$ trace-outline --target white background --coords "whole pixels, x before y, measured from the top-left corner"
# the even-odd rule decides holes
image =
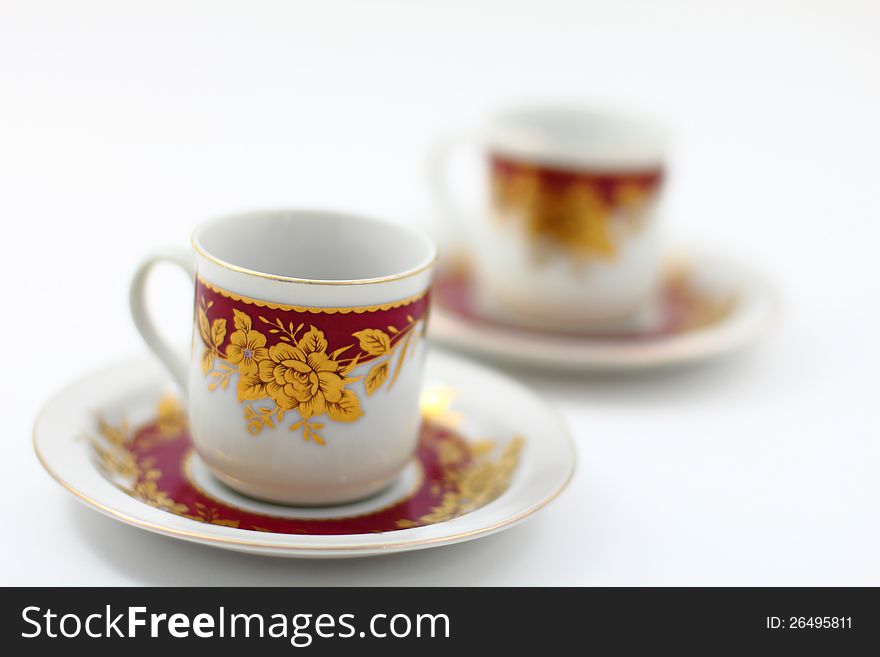
[[[875,2],[594,2],[445,0],[434,2],[4,2],[0,6],[0,220],[3,430],[0,565],[1,584],[880,584],[880,464],[877,369],[880,362],[880,203],[877,198],[880,169],[880,6]],[[666,221],[671,241],[701,242],[745,262],[774,281],[784,298],[780,320],[759,346],[734,360],[649,376],[590,378],[520,373],[557,405],[575,433],[581,456],[575,481],[558,501],[520,527],[470,544],[371,560],[316,563],[250,557],[173,541],[118,524],[78,504],[41,470],[29,444],[32,420],[44,399],[84,371],[143,348],[127,314],[127,279],[141,255],[165,243],[185,245],[193,225],[220,212],[275,206],[333,207],[423,223],[432,217],[421,170],[430,141],[510,101],[559,98],[639,107],[666,119],[678,134]],[[173,335],[187,338],[191,296],[181,274],[158,276],[155,301]]]

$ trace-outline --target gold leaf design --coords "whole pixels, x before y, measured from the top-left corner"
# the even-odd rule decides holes
[[[543,256],[548,248],[562,250],[579,260],[587,258],[613,258],[619,249],[612,226],[616,222],[632,231],[639,230],[644,224],[649,202],[654,196],[655,183],[637,178],[625,177],[611,182],[610,193],[602,191],[599,181],[574,177],[562,184],[547,181],[540,167],[518,165],[507,170],[496,170],[492,176],[494,203],[503,220],[513,220],[520,224],[538,254]]]
[[[352,334],[359,340],[360,347],[365,353],[375,356],[380,356],[388,353],[391,349],[391,342],[389,336],[385,332],[380,329],[365,329]]]
[[[327,402],[327,415],[333,420],[339,422],[352,422],[363,416],[363,412],[358,397],[350,390],[344,390],[339,401],[334,403]]]
[[[111,481],[130,496],[152,506],[180,515],[185,514],[188,510],[187,505],[177,502],[165,491],[158,488],[157,482],[162,476],[161,471],[154,467],[154,460],[150,458],[139,459],[131,448],[132,437],[129,432],[127,422],[115,427],[99,417],[98,422],[99,437],[92,439],[91,443],[98,460],[98,466]],[[179,432],[176,437],[181,437]]]
[[[209,321],[207,316],[207,312],[203,298],[197,312],[197,321],[200,335],[204,344],[211,344],[210,329]]]
[[[226,336],[226,319],[215,319],[211,327],[211,338],[213,346],[220,348]]]
[[[324,426],[324,424],[319,422],[310,422],[308,416],[295,423],[289,427],[291,431],[295,430],[302,429],[304,441],[312,441],[320,445],[324,445],[325,441],[319,432]]]
[[[240,372],[237,392],[239,401],[263,399],[266,395],[266,391],[265,384],[260,380],[258,372]]]
[[[208,374],[213,369],[214,363],[214,351],[210,348],[205,348],[201,356],[200,360],[201,370],[203,374]]]
[[[172,438],[177,437],[186,425],[186,413],[175,396],[167,394],[160,401],[157,408],[157,422],[160,435],[165,438]]]
[[[298,345],[299,349],[308,354],[316,352],[325,352],[327,348],[327,342],[322,331],[318,330],[314,326],[310,326],[310,330],[303,336]]]
[[[394,373],[388,387],[391,388],[396,381],[398,377],[407,354],[408,349],[413,335],[413,331],[409,331],[403,341],[403,345],[397,363]]]
[[[510,479],[518,464],[524,441],[522,437],[517,436],[508,442],[497,460],[491,460],[492,444],[486,440],[467,446],[472,462],[462,469],[456,469],[461,460],[468,455],[458,447],[439,447],[438,457],[447,474],[446,478],[453,483],[453,490],[446,491],[441,498],[441,502],[417,520],[403,519],[396,522],[400,529],[447,521],[479,508],[498,498],[508,488]]]
[[[211,371],[209,375],[211,382],[208,386],[209,390],[216,390],[218,387],[224,390],[228,388],[231,376],[235,369],[221,360],[215,370]]]
[[[346,367],[339,372],[344,376],[351,372],[357,367],[360,356],[360,354],[357,354]]]
[[[117,426],[111,425],[102,418],[98,418],[99,434],[113,446],[120,446],[127,440],[128,432],[128,425],[126,421]]]
[[[245,331],[246,332],[252,330],[252,320],[247,314],[233,307],[234,325],[237,330]]]
[[[373,392],[379,388],[384,383],[388,376],[389,370],[389,364],[387,360],[385,360],[372,367],[366,377],[365,384],[365,388],[368,396],[373,394]]]
[[[165,510],[178,515],[185,514],[188,509],[187,505],[177,502],[170,497],[168,493],[159,489],[155,481],[146,481],[138,484],[135,488],[136,497],[151,506]]]
[[[104,473],[110,476],[124,480],[132,480],[137,478],[140,472],[138,464],[132,453],[125,449],[120,449],[121,445],[116,445],[106,446],[97,441],[93,441],[92,444],[93,449],[98,459],[99,466]]]
[[[246,405],[244,416],[247,421],[247,427],[250,434],[255,435],[260,433],[264,427],[275,428],[275,421],[279,422],[283,420],[285,414],[285,410],[277,407],[265,407],[255,408],[251,405]]]
[[[236,528],[239,527],[240,521],[236,520],[223,519],[219,515],[219,510],[215,507],[208,508],[204,503],[198,502],[195,505],[195,514],[180,513],[185,517],[204,523]]]

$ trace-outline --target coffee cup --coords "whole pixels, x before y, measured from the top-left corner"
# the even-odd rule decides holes
[[[484,311],[498,319],[541,329],[581,330],[614,325],[634,316],[654,297],[660,280],[658,212],[664,178],[667,141],[665,130],[654,122],[623,113],[565,106],[518,107],[500,113],[472,132],[440,142],[430,160],[429,177],[438,209],[452,224],[469,249],[477,299]],[[488,169],[488,207],[469,213],[463,212],[450,187],[450,158],[464,146],[481,151]]]
[[[148,344],[186,393],[191,435],[195,449],[213,474],[231,488],[253,497],[284,504],[317,505],[345,503],[374,494],[393,482],[415,452],[420,427],[419,394],[426,344],[424,338],[435,248],[429,238],[413,229],[346,214],[287,210],[244,214],[215,219],[194,230],[191,252],[165,251],[146,259],[135,272],[129,300],[135,324]],[[192,358],[184,359],[160,337],[145,306],[145,288],[150,270],[161,262],[172,262],[191,274],[195,288]]]

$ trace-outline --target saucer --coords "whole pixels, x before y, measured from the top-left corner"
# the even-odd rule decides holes
[[[291,507],[259,501],[239,494],[215,479],[192,448],[185,411],[170,391],[167,376],[153,358],[143,357],[118,363],[80,379],[50,401],[39,414],[34,431],[34,448],[42,464],[59,483],[88,505],[122,522],[172,537],[238,551],[277,556],[318,558],[368,556],[446,545],[481,537],[512,526],[543,507],[563,490],[573,473],[575,450],[563,422],[537,395],[510,379],[478,365],[435,350],[428,356],[421,404],[424,419],[417,453],[393,486],[367,500],[330,507]]]
[[[467,261],[458,253],[449,258],[438,268],[434,286],[434,305],[429,334],[435,342],[474,355],[512,364],[581,371],[613,371],[640,370],[692,362],[723,355],[747,346],[759,336],[772,314],[775,304],[774,294],[764,280],[732,262],[702,254],[675,255],[667,260],[658,294],[636,316],[616,325],[582,332],[552,332],[518,325],[506,309],[487,305],[487,300],[479,300]]]

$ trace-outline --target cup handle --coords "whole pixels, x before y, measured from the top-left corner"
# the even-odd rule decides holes
[[[460,133],[447,136],[435,142],[429,151],[427,161],[427,177],[430,194],[437,212],[445,219],[450,219],[457,229],[460,236],[466,236],[471,232],[466,213],[455,200],[449,182],[449,164],[453,156],[465,149],[477,145],[478,137],[471,133]]]
[[[160,335],[146,308],[145,291],[149,274],[155,265],[168,262],[175,264],[184,270],[195,282],[195,268],[193,256],[187,249],[170,248],[156,252],[141,263],[135,272],[130,285],[129,298],[130,309],[134,323],[148,346],[166,367],[185,392],[187,388],[188,363],[175,352]]]

